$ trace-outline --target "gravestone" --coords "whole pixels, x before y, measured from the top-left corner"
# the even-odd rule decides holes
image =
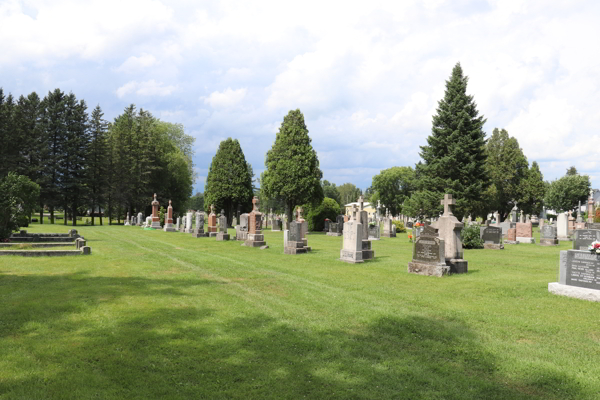
[[[375,254],[372,248],[372,244],[369,240],[369,221],[368,214],[366,210],[364,210],[364,197],[361,195],[358,200],[360,208],[358,212],[358,217],[360,222],[362,226],[362,250],[363,252],[362,259],[365,260],[373,259]]]
[[[338,215],[335,223],[333,222],[330,223],[330,227],[329,232],[325,235],[332,236],[342,236],[343,234],[343,228],[345,217],[344,215]]]
[[[219,218],[219,230],[216,236],[216,240],[219,241],[227,241],[230,239],[230,235],[227,232],[227,218],[225,214],[225,212],[222,208],[221,212],[221,216]]]
[[[593,223],[587,223],[586,226],[589,229],[593,229],[600,230],[600,223],[595,223],[591,222]]]
[[[413,223],[412,221],[408,221],[406,224],[406,227],[410,229],[414,228],[413,227]]]
[[[248,215],[249,214],[245,213],[240,215],[240,224],[236,226],[236,240],[244,241],[247,240],[248,230]]]
[[[197,238],[206,236],[204,230],[204,213],[199,211],[195,213],[195,228],[192,234],[193,237]]]
[[[259,247],[263,248],[267,244],[264,240],[264,236],[261,229],[262,225],[262,214],[258,209],[259,200],[257,196],[254,196],[252,201],[253,205],[253,209],[248,218],[248,231],[247,238],[244,243],[245,246],[254,247]]]
[[[161,229],[159,213],[159,203],[157,200],[157,196],[155,192],[154,197],[154,199],[151,204],[152,206],[152,219],[151,228],[157,229]]]
[[[282,220],[278,218],[274,218],[272,221],[272,231],[277,232],[281,231],[282,229]]]
[[[193,229],[192,222],[193,224],[192,215],[193,215],[192,212],[187,212],[186,214],[185,223],[186,221],[184,233],[188,233],[191,234],[193,233]]]
[[[343,247],[340,252],[340,260],[349,263],[363,263],[363,257],[362,245],[363,239],[363,230],[362,225],[357,214],[357,206],[353,204],[352,215],[351,219],[345,222],[343,226]]]
[[[167,209],[167,213],[165,217],[165,224],[163,230],[166,232],[176,232],[176,230],[173,224],[173,211],[172,202],[173,201],[169,200],[169,205]]]
[[[555,227],[551,225],[547,224],[540,227],[540,245],[545,246],[555,246],[559,244],[557,237],[557,232]]]
[[[517,208],[518,207],[514,206],[511,212],[511,220],[510,222],[516,223],[517,221]]]
[[[396,227],[393,223],[392,219],[389,214],[389,210],[386,210],[386,216],[383,220],[383,236],[389,238],[396,237]]]
[[[211,237],[216,237],[217,233],[217,219],[216,215],[214,211],[214,205],[210,206],[211,211],[208,217],[208,236]]]
[[[296,222],[299,222],[302,226],[302,228],[303,238],[306,239],[306,235],[308,232],[308,223],[304,220],[302,215],[303,211],[303,207],[299,207],[297,208],[296,217]]]
[[[535,243],[535,239],[533,238],[532,227],[532,223],[516,223],[516,240],[520,243]]]
[[[572,240],[569,238],[568,231],[568,220],[567,213],[559,213],[557,217],[557,232],[558,240],[561,241],[567,241]]]
[[[306,244],[306,239],[302,238],[303,230],[302,223],[297,221],[292,221],[290,224],[290,229],[285,231],[284,238],[284,254],[302,254],[308,251]]]
[[[583,223],[583,221],[581,213],[581,202],[580,200],[578,204],[577,214],[576,223]]]
[[[578,250],[568,250],[560,252],[559,273],[559,278],[558,282],[549,283],[548,290],[552,293],[592,301],[600,301],[600,255],[594,252]]]
[[[143,219],[143,215],[140,211],[137,215],[136,224],[139,226],[143,225],[142,224]]]
[[[328,219],[329,218],[325,219],[324,224],[324,230],[322,231],[326,232],[329,232],[329,224],[332,222]]]
[[[506,236],[506,239],[504,240],[504,244],[518,244],[516,233],[516,228],[517,227],[508,229]]]
[[[600,242],[600,230],[588,229],[584,229],[580,230],[575,230],[574,234],[573,243],[573,250],[588,250],[588,246],[592,244],[595,240]]]
[[[463,259],[463,251],[462,246],[461,233],[463,226],[452,213],[451,207],[456,203],[451,194],[445,194],[444,199],[440,201],[444,206],[444,214],[431,226],[438,231],[439,238],[444,241],[445,249],[444,256],[445,254],[446,263],[450,268],[450,273],[464,273],[468,272],[468,262]]]
[[[525,223],[525,220],[523,210],[520,211],[519,219],[519,223]]]
[[[587,209],[588,211],[588,216],[587,220],[588,224],[594,222],[595,211],[594,210],[594,203],[593,198],[591,195],[588,199]]]
[[[415,239],[412,261],[408,263],[408,272],[418,274],[429,276],[434,276],[441,277],[450,273],[450,266],[446,264],[445,249],[445,241],[438,236],[438,230],[430,226],[425,226],[419,237]]]
[[[179,231],[184,234],[186,222],[186,217],[187,216],[183,215],[181,217],[181,224],[179,228]]]
[[[130,223],[130,215],[128,211],[124,224],[124,226],[128,226],[132,225]]]
[[[486,226],[481,229],[481,237],[484,242],[484,249],[490,249],[499,250],[504,249],[502,242],[502,229],[498,227]]]
[[[373,224],[369,224],[369,228],[368,235],[369,240],[380,240],[380,228],[379,224],[376,220]]]

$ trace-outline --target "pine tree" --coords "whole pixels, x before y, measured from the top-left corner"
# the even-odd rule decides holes
[[[228,138],[220,143],[218,150],[212,160],[207,177],[206,182],[204,196],[204,202],[207,207],[214,204],[217,210],[225,209],[228,221],[230,224],[233,218],[233,214],[239,204],[246,209],[250,206],[253,195],[252,186],[252,179],[248,172],[247,163],[239,142],[237,139]]]
[[[49,92],[43,101],[43,128],[47,135],[47,152],[43,170],[44,179],[46,186],[41,188],[41,194],[42,202],[48,205],[50,213],[50,222],[54,224],[54,211],[56,206],[60,205],[62,188],[61,187],[61,176],[60,163],[63,157],[64,145],[66,134],[65,120],[66,114],[66,101],[64,93],[57,88],[53,92]]]
[[[466,94],[468,77],[464,76],[460,63],[456,63],[450,78],[446,83],[445,97],[438,102],[437,114],[433,116],[432,134],[427,138],[427,146],[421,146],[421,156],[424,161],[416,166],[417,183],[419,188],[417,196],[421,199],[428,199],[425,214],[431,216],[437,215],[442,209],[440,202],[445,193],[453,194],[457,202],[453,212],[459,220],[466,214],[480,215],[484,213],[483,195],[489,184],[485,169],[486,156],[485,151],[485,134],[482,128],[486,120],[479,114],[472,96]],[[438,199],[436,204],[430,199]]]
[[[273,198],[279,197],[283,198],[286,204],[288,221],[292,221],[292,213],[295,206],[308,203],[320,204],[324,197],[322,187],[320,183],[322,176],[317,155],[311,144],[303,114],[298,109],[291,111],[285,116],[272,147],[268,152],[266,158],[266,171],[262,174],[261,189],[268,197]]]
[[[107,133],[108,127],[108,123],[103,118],[103,112],[98,104],[92,113],[90,123],[90,143],[87,158],[86,179],[89,192],[89,201],[92,212],[92,226],[95,223],[94,218],[96,208],[101,209],[106,206],[105,201],[105,194],[107,189],[109,168]],[[102,214],[100,214],[100,225],[102,225]]]
[[[18,137],[15,124],[15,115],[17,107],[11,94],[5,97],[0,87],[0,140],[2,144],[0,147],[0,178],[17,169],[19,158],[20,149],[22,145],[22,141]]]

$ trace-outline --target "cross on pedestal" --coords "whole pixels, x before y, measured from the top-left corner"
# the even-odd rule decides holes
[[[364,207],[363,205],[364,201],[364,199],[363,195],[361,195],[358,200],[358,201],[360,205],[360,211],[362,211]]]
[[[453,215],[452,211],[450,206],[451,206],[455,205],[455,201],[452,197],[452,194],[445,194],[444,198],[445,199],[441,200],[441,204],[444,205],[444,216],[449,216]]]
[[[254,212],[258,212],[258,208],[259,200],[257,196],[254,196],[252,200],[253,206],[253,210]]]
[[[354,205],[352,207],[352,220],[356,220],[357,218],[357,207],[358,206]]]
[[[299,222],[302,218],[303,207],[302,209],[302,207],[298,207],[297,210],[297,219]]]
[[[211,211],[211,214],[214,214],[214,206],[212,203],[210,207]]]

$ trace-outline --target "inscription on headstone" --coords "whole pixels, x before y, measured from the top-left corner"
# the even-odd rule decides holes
[[[580,230],[575,230],[574,233],[573,250],[588,250],[588,246],[595,241],[600,241],[600,230],[588,229],[584,229]]]
[[[581,287],[600,290],[600,255],[589,252],[577,251],[567,251],[566,280],[566,284],[568,285]]]
[[[502,229],[497,227],[486,227],[483,231],[482,240],[483,238],[484,243],[488,243],[499,244],[502,236]]]

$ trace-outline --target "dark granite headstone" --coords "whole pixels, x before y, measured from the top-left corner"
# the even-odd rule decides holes
[[[575,286],[592,289],[600,290],[600,255],[587,251],[576,251],[570,250],[566,252],[566,257],[561,256],[561,264],[566,262],[564,270],[565,275],[560,277],[562,281],[564,277],[564,282],[559,282],[571,286]],[[561,276],[562,274],[563,265],[561,265]]]
[[[338,225],[338,233],[342,233],[343,231],[343,227],[345,219],[345,216],[343,215],[338,215],[336,221]]]
[[[498,227],[493,227],[489,226],[483,229],[482,240],[486,243],[500,244],[502,235],[502,229]]]
[[[409,228],[413,228],[413,222],[410,221],[406,223],[406,227]]]
[[[432,263],[439,263],[440,259],[440,239],[436,237],[430,237],[420,236],[415,242],[413,253],[413,262]]]
[[[574,231],[573,250],[588,250],[588,246],[595,241],[600,241],[600,230],[588,229],[583,229]]]
[[[295,221],[292,221],[290,224],[289,237],[289,241],[297,242],[301,242],[302,240],[302,224]]]

